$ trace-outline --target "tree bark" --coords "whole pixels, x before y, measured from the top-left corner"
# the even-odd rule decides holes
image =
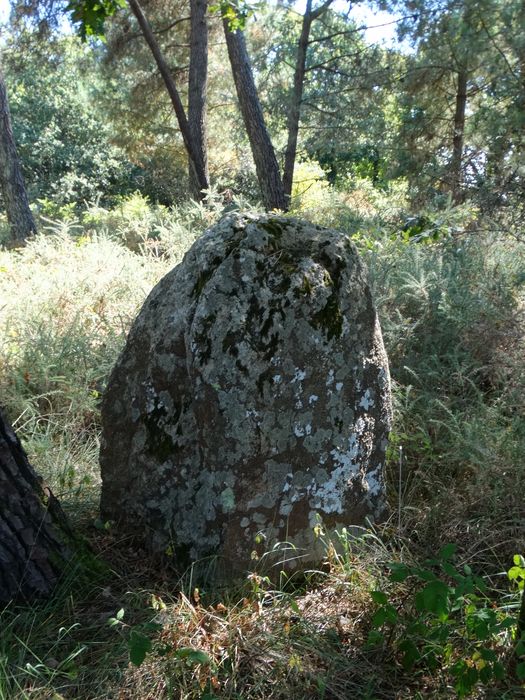
[[[206,165],[194,144],[188,120],[174,79],[160,48],[150,25],[144,13],[138,0],[128,0],[129,5],[138,23],[144,37],[152,53],[171,100],[189,159],[189,166],[193,173],[194,183],[199,192],[209,188]]]
[[[207,115],[206,111],[207,99],[208,45],[207,0],[190,0],[191,17],[189,74],[188,83],[188,120],[191,140],[201,163],[206,181],[209,182],[207,147]],[[198,201],[203,198],[202,189],[194,174],[194,169],[190,167],[189,172],[190,191],[194,199]]]
[[[518,45],[519,77],[520,75],[520,90],[518,98],[518,115],[519,123],[518,148],[521,155],[525,150],[525,41],[522,40]],[[518,16],[520,21],[519,24],[522,28],[525,26],[525,0],[522,0]]]
[[[32,600],[36,597],[48,595],[56,583],[61,572],[70,555],[67,545],[70,534],[64,515],[58,503],[50,491],[44,487],[31,466],[12,428],[0,412],[0,603],[6,603],[14,599]]]
[[[287,204],[283,185],[275,152],[265,123],[261,105],[258,96],[243,33],[239,30],[230,30],[228,19],[223,18],[223,24],[230,63],[240,107],[251,148],[264,205],[267,210],[277,209],[286,210]]]
[[[460,69],[458,72],[454,121],[453,146],[453,152],[450,167],[451,192],[454,203],[459,204],[463,198],[462,186],[463,182],[462,174],[462,170],[464,139],[465,118],[467,99],[467,83],[468,75],[466,69]]]
[[[284,191],[288,207],[290,203],[297,150],[297,145],[306,67],[306,63],[310,32],[313,21],[323,14],[333,1],[327,0],[317,10],[312,11],[312,0],[307,0],[298,47],[294,75],[294,81],[292,97],[287,119],[287,130],[288,134],[283,175]]]
[[[36,232],[36,226],[30,209],[21,168],[14,139],[6,88],[3,74],[0,68],[0,186],[11,232],[11,239],[13,243],[20,244]]]

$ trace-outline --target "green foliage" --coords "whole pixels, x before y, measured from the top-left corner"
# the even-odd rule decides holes
[[[40,200],[45,214],[55,216],[50,207],[72,206],[76,209],[86,200],[100,199],[106,203],[118,193],[123,194],[129,189],[133,189],[137,168],[130,163],[123,152],[112,143],[111,127],[100,105],[100,95],[104,88],[99,78],[97,57],[73,37],[63,37],[50,42],[43,54],[36,35],[23,35],[23,38],[12,39],[2,53],[17,148],[22,162],[29,195],[32,201]]]
[[[406,672],[428,672],[450,674],[458,697],[463,698],[471,694],[477,684],[491,684],[504,679],[506,674],[504,658],[513,643],[512,631],[516,628],[516,619],[493,604],[489,597],[485,582],[466,565],[460,570],[453,563],[456,546],[450,544],[443,547],[435,558],[426,562],[424,566],[412,566],[401,563],[390,564],[390,581],[410,585],[403,601],[397,606],[383,590],[372,591],[371,596],[377,607],[371,619],[370,645],[391,649]],[[509,572],[509,578],[522,577],[522,570],[515,566]],[[516,556],[515,561],[522,562],[522,558]]]
[[[346,178],[367,178],[381,186],[386,184],[384,177],[393,134],[389,127],[387,106],[392,99],[390,77],[396,58],[376,45],[367,45],[352,16],[330,8],[323,14],[322,19],[312,23],[306,66],[306,75],[301,110],[301,124],[299,132],[299,160],[319,162],[331,183],[343,188]],[[251,32],[251,56],[258,79],[260,97],[265,107],[274,142],[284,150],[286,142],[286,123],[293,86],[293,74],[302,22],[302,15],[285,3],[273,7],[268,4],[259,14]]]
[[[96,497],[99,480],[97,461],[98,445],[98,404],[108,374],[124,341],[126,331],[146,293],[169,265],[165,259],[139,258],[113,240],[85,229],[80,236],[79,225],[70,223],[52,224],[53,231],[38,237],[19,253],[0,252],[0,295],[4,301],[0,310],[0,365],[2,369],[0,397],[22,438],[33,462],[68,507],[68,497],[73,499],[82,493],[81,502]],[[78,516],[83,509],[78,505],[73,509]]]
[[[508,572],[508,576],[511,581],[515,582],[516,586],[519,591],[523,592],[525,585],[525,560],[523,556],[519,555],[514,555],[513,562],[514,564]]]
[[[105,32],[105,23],[108,18],[114,15],[117,10],[124,8],[126,4],[125,0],[69,0],[65,10],[71,14],[71,19],[73,23],[79,25],[79,34],[84,41],[89,37],[102,38]]]
[[[254,12],[256,5],[245,0],[227,0],[210,6],[210,12],[215,13],[219,13],[222,18],[227,20],[230,31],[244,30],[248,19]]]

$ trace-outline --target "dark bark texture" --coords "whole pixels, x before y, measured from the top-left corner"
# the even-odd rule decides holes
[[[209,185],[205,166],[193,141],[192,135],[188,121],[177,86],[156,39],[150,24],[144,13],[138,0],[128,0],[129,5],[138,23],[142,33],[152,53],[171,100],[189,159],[189,166],[193,173],[192,178],[199,191],[208,189]]]
[[[65,563],[69,558],[68,542],[69,532],[64,515],[56,499],[49,490],[45,488],[33,469],[12,428],[0,412],[0,603],[4,604],[15,599],[30,601],[37,597],[48,595],[56,583]]]
[[[14,139],[5,83],[3,75],[0,70],[0,185],[3,197],[3,201],[11,231],[11,238],[13,243],[22,243],[30,236],[36,232],[36,226],[30,209],[21,168]]]
[[[207,181],[209,181],[207,149],[207,115],[206,111],[207,97],[208,47],[207,0],[190,0],[191,16],[190,49],[189,75],[188,82],[188,120],[191,139],[198,158]],[[190,191],[194,199],[200,200],[204,197],[199,183],[195,176],[194,169],[190,167],[189,173]]]
[[[282,180],[276,156],[265,122],[261,105],[258,96],[243,33],[239,30],[230,31],[228,19],[224,18],[223,23],[229,58],[241,112],[250,143],[258,180],[264,204],[267,210],[278,209],[285,210],[287,204]]]
[[[294,169],[296,158],[298,137],[304,86],[309,40],[312,23],[328,9],[333,0],[328,0],[315,10],[312,10],[312,0],[307,0],[297,51],[292,98],[287,119],[287,129],[288,133],[283,175],[283,183],[285,195],[288,205],[290,201],[293,182]]]

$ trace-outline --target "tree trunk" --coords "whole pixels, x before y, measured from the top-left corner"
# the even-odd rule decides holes
[[[6,603],[14,599],[32,600],[38,596],[44,596],[50,593],[69,555],[66,543],[70,535],[64,516],[57,501],[48,489],[44,488],[30,464],[13,430],[0,412],[0,603]]]
[[[11,238],[14,243],[22,243],[30,236],[36,232],[36,226],[30,209],[20,164],[14,140],[6,88],[3,75],[0,69],[0,186],[2,193],[8,221],[11,231]]]
[[[518,44],[518,59],[519,63],[520,89],[518,100],[518,131],[518,148],[520,155],[525,149],[525,42],[523,39]],[[522,0],[518,16],[519,20],[519,26],[525,27],[525,0]]]
[[[193,172],[194,183],[199,191],[209,189],[206,165],[194,144],[187,117],[173,76],[157,42],[148,20],[145,16],[138,0],[128,0],[129,5],[139,25],[143,35],[152,53],[171,100],[176,116],[189,160],[189,166]]]
[[[197,155],[202,164],[206,181],[209,181],[207,150],[207,116],[206,112],[207,98],[208,42],[207,7],[207,0],[190,0],[191,16],[190,49],[189,75],[188,82],[188,120],[191,139]],[[195,177],[193,168],[190,167],[189,172],[190,191],[194,199],[198,201],[203,198],[203,193],[199,183]]]
[[[454,119],[453,150],[450,167],[451,192],[454,203],[459,204],[462,200],[463,196],[462,187],[463,182],[462,173],[463,151],[464,141],[465,118],[467,99],[467,83],[468,75],[466,69],[459,69],[456,94],[456,103]]]
[[[223,23],[229,57],[233,76],[240,107],[251,148],[264,205],[267,210],[276,209],[285,210],[287,202],[276,156],[264,119],[253,76],[243,33],[239,30],[230,30],[228,18],[223,18]]]
[[[294,76],[294,81],[292,97],[292,101],[289,108],[287,120],[287,129],[288,135],[283,174],[283,183],[285,195],[288,207],[290,203],[296,157],[301,108],[306,70],[306,62],[309,39],[312,22],[324,13],[333,1],[327,0],[316,10],[312,11],[312,0],[308,0],[303,18],[301,34],[299,39]]]

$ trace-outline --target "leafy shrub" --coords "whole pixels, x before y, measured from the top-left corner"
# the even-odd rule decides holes
[[[79,39],[69,36],[49,41],[44,52],[37,36],[26,32],[15,40],[11,38],[2,51],[15,137],[31,201],[39,199],[53,200],[55,206],[73,204],[78,208],[83,201],[102,197],[106,202],[118,193],[136,188],[137,169],[126,157],[123,151],[113,144],[110,133],[110,127],[99,104],[98,94],[104,89],[96,70],[96,59],[91,51],[81,44]]]
[[[390,564],[392,583],[409,584],[402,603],[397,604],[382,590],[372,591],[371,595],[376,607],[372,619],[368,642],[373,647],[382,646],[385,652],[394,654],[405,671],[414,672],[425,670],[435,675],[449,674],[454,680],[454,687],[459,698],[468,697],[478,684],[489,685],[506,678],[508,661],[515,653],[520,657],[525,649],[517,617],[508,612],[509,606],[499,607],[489,596],[489,592],[484,580],[473,573],[467,564],[460,570],[452,562],[456,547],[450,544],[443,547],[435,558],[427,561],[423,566],[412,566],[398,562]],[[522,591],[525,572],[523,557],[514,555],[514,565],[508,572],[509,580],[518,581]],[[515,668],[519,681],[525,680],[525,662],[519,662]]]

